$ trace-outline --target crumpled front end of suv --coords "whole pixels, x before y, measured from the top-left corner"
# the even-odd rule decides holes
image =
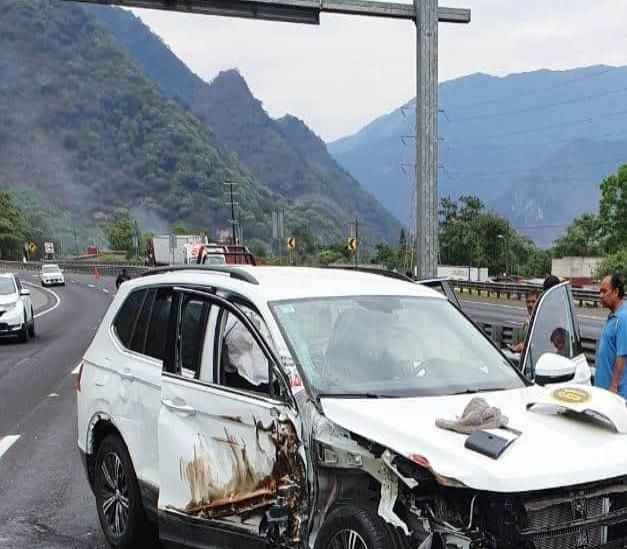
[[[325,515],[335,506],[350,503],[375,506],[379,515],[388,525],[397,547],[464,549],[482,548],[499,549],[524,549],[623,548],[627,546],[627,476],[569,487],[514,493],[500,493],[470,488],[455,478],[441,476],[422,456],[403,457],[378,444],[345,431],[314,412],[313,437],[318,494],[317,513],[312,516],[313,528],[309,546],[314,546],[316,534],[325,520]]]

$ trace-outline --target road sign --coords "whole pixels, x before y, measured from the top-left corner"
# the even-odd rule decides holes
[[[347,241],[347,248],[351,251],[355,252],[358,248],[358,242],[357,238],[353,237],[349,237]]]
[[[52,242],[45,242],[44,245],[44,250],[46,254],[51,254],[51,255],[55,253],[54,243]]]
[[[295,249],[296,247],[296,238],[294,237],[288,237],[287,240],[287,245],[288,249]]]
[[[27,252],[34,253],[37,251],[37,246],[35,242],[31,241],[30,241],[25,244],[25,249]]]

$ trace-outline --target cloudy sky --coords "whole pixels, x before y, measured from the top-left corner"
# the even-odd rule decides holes
[[[376,117],[394,109],[415,95],[415,27],[408,22],[322,14],[320,26],[254,21],[143,10],[134,10],[171,48],[195,72],[205,80],[212,80],[221,69],[238,68],[268,112],[276,118],[288,112],[301,118],[327,142],[355,132]],[[627,3],[623,0],[461,0],[457,3],[442,1],[441,5],[472,8],[471,25],[440,24],[440,81],[478,72],[500,75],[543,68],[562,69],[595,64],[627,64]]]

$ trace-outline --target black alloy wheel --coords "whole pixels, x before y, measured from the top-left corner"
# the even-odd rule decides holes
[[[106,435],[97,452],[94,465],[94,489],[99,520],[104,534],[113,549],[123,549],[156,547],[156,528],[147,520],[142,504],[139,487],[129,454],[122,440],[116,435]]]

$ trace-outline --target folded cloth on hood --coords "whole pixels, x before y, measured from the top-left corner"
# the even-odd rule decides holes
[[[467,405],[461,416],[454,420],[436,419],[436,426],[440,428],[449,430],[464,434],[470,434],[479,429],[495,429],[507,426],[509,421],[507,416],[503,415],[499,408],[491,407],[482,397],[474,397]]]

